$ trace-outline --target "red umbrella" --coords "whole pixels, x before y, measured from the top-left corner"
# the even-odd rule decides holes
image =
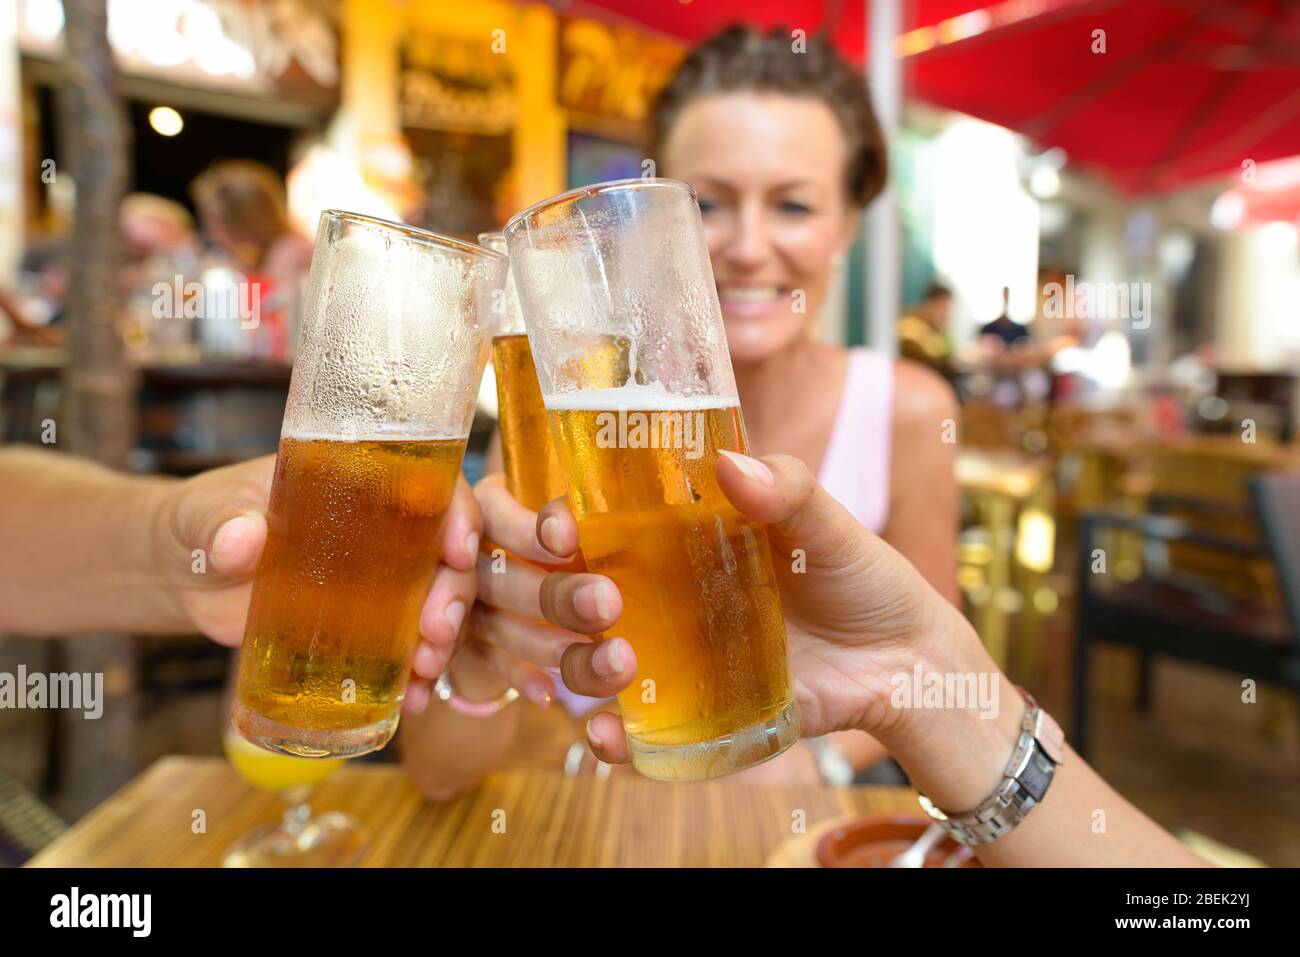
[[[1242,171],[1243,162],[1259,163],[1300,153],[1300,5],[1293,0],[1100,0],[1014,0],[987,8],[987,27],[964,39],[934,45],[907,58],[914,96],[1024,132],[1040,145],[1063,148],[1073,161],[1099,170],[1130,191],[1162,190],[1212,175]],[[970,9],[971,4],[931,2],[921,5],[936,13],[942,7]]]
[[[1259,166],[1246,181],[1222,194],[1216,201],[1210,217],[1223,228],[1232,228],[1239,225],[1256,225],[1277,221],[1287,221],[1300,224],[1300,156]]]
[[[1176,187],[1207,176],[1240,172],[1244,161],[1259,163],[1300,153],[1300,3],[1290,0],[1015,0],[994,4],[975,0],[917,0],[904,6],[907,31],[900,39],[910,96],[1021,131],[1043,147],[1060,147],[1077,163],[1097,170],[1128,191],[1152,191]],[[829,30],[844,54],[860,61],[864,47],[864,3],[860,0],[813,0],[804,3],[769,0],[602,0],[573,7],[597,7],[692,43],[735,21]]]

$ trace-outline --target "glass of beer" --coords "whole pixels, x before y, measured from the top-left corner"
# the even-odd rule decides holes
[[[498,401],[498,416],[504,473],[508,489],[515,498],[532,511],[537,511],[547,502],[565,494],[563,478],[550,437],[546,414],[513,279],[510,275],[498,302],[494,303],[494,329],[492,355]],[[485,232],[478,235],[479,244],[506,255],[505,236],[500,232]]]
[[[641,774],[657,779],[702,779],[733,772],[775,756],[797,740],[799,732],[787,661],[786,636],[766,529],[736,512],[718,487],[714,466],[721,450],[747,451],[747,443],[698,206],[691,187],[669,179],[639,179],[598,185],[554,197],[516,215],[505,228],[510,258],[540,384],[587,568],[616,582],[625,608],[616,628],[636,650],[639,668],[635,681],[619,698],[634,763]]]
[[[320,220],[270,499],[268,539],[253,584],[231,722],[244,738],[269,750],[316,758],[350,757],[382,748],[394,735],[418,637],[418,618],[439,560],[436,542],[456,484],[490,341],[492,300],[506,279],[505,256],[416,228],[331,209]]]

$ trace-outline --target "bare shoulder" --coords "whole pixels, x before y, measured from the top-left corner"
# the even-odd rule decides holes
[[[893,425],[904,434],[920,429],[940,426],[945,419],[956,418],[958,414],[958,404],[953,390],[939,374],[921,364],[905,359],[896,359],[894,366],[894,400]]]

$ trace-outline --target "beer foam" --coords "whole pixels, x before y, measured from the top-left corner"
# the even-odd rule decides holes
[[[647,384],[631,383],[614,388],[551,394],[544,396],[544,405],[548,410],[591,411],[606,411],[622,409],[644,411],[703,411],[740,406],[738,396],[703,395],[685,396],[670,393],[659,381]]]
[[[301,441],[327,441],[344,443],[398,441],[467,441],[469,433],[459,434],[451,434],[446,431],[430,431],[417,428],[404,428],[397,426],[389,430],[364,432],[360,433],[322,432],[294,429],[283,429],[280,437]]]

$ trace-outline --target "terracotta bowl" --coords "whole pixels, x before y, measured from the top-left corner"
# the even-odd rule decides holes
[[[922,815],[878,814],[849,821],[830,830],[818,841],[816,856],[820,866],[838,868],[883,867],[917,840],[932,822]],[[924,867],[942,867],[947,859],[962,847],[949,837],[944,837],[929,851]],[[978,860],[972,856],[959,867],[980,867]]]

